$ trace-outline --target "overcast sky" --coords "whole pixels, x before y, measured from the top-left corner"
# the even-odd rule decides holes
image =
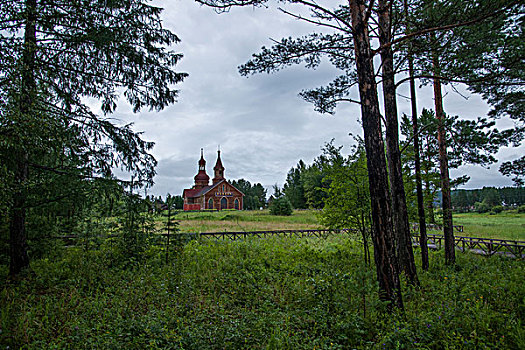
[[[172,48],[185,56],[175,70],[189,73],[189,77],[177,87],[180,91],[179,101],[160,112],[142,112],[134,115],[127,105],[120,105],[115,116],[125,122],[135,122],[134,130],[144,131],[143,138],[156,143],[153,153],[158,162],[155,186],[147,192],[156,195],[181,195],[183,189],[192,187],[201,147],[207,162],[207,173],[212,176],[219,144],[226,178],[231,180],[243,178],[253,183],[261,183],[268,188],[274,184],[283,185],[288,170],[301,159],[309,163],[321,153],[321,147],[334,137],[337,145],[345,145],[344,152],[353,142],[348,133],[363,135],[359,124],[360,112],[359,106],[348,104],[339,106],[334,116],[322,115],[315,112],[312,105],[297,96],[301,90],[325,85],[338,75],[338,71],[326,63],[315,70],[308,70],[301,66],[294,66],[273,74],[259,74],[248,77],[240,77],[237,67],[245,62],[263,46],[271,46],[271,39],[279,40],[283,37],[303,35],[318,30],[311,25],[291,18],[274,8],[236,8],[225,14],[219,14],[190,0],[155,1],[160,6],[166,8],[163,14],[164,26],[178,35],[182,42]],[[489,109],[478,96],[471,96],[466,100],[448,88],[444,89],[446,113],[471,118],[485,115]],[[490,169],[467,167],[451,172],[452,177],[467,173],[472,178],[465,188],[512,185],[511,181],[497,173],[498,165],[493,165]],[[433,107],[431,91],[427,88],[419,92],[418,109]],[[400,88],[398,100],[400,113],[410,113],[409,101],[402,97],[408,95],[408,86]],[[525,151],[523,147],[519,149],[502,150],[498,156],[501,161],[515,159]]]

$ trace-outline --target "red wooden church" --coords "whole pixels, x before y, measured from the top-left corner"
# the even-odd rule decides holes
[[[212,185],[209,185],[209,177],[206,172],[206,162],[203,156],[203,151],[201,148],[201,157],[198,163],[199,167],[198,174],[194,177],[195,183],[191,189],[184,189],[183,193],[184,203],[184,211],[193,210],[214,209],[218,210],[227,209],[233,209],[242,210],[243,206],[243,193],[226,181],[224,177],[224,168],[220,156],[220,149],[218,152],[217,160],[214,169],[214,177],[212,181]]]

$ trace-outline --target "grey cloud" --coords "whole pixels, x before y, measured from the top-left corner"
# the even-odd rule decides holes
[[[269,9],[237,8],[226,14],[218,15],[211,9],[200,6],[191,0],[179,1],[157,1],[158,5],[166,8],[163,17],[165,25],[181,38],[182,43],[172,46],[174,51],[183,53],[184,57],[176,69],[191,74],[183,83],[176,87],[180,90],[179,102],[160,112],[144,112],[134,116],[126,105],[119,108],[116,117],[135,124],[135,130],[144,131],[143,137],[156,143],[153,153],[159,161],[155,186],[149,191],[158,195],[179,194],[193,183],[201,148],[205,150],[208,174],[212,174],[218,145],[220,144],[226,177],[230,179],[244,178],[253,183],[259,182],[268,188],[275,183],[282,185],[289,169],[301,159],[309,163],[319,154],[324,143],[335,137],[337,144],[347,145],[354,142],[347,136],[349,132],[361,135],[359,106],[347,104],[337,108],[336,116],[322,116],[313,111],[313,106],[301,100],[297,95],[302,89],[314,88],[328,83],[339,73],[325,62],[316,70],[307,70],[300,66],[290,67],[271,75],[262,74],[241,78],[236,69],[264,46],[271,46],[270,38],[278,40],[283,37],[304,35],[318,29],[279,13],[272,4]],[[451,114],[467,113],[475,117],[487,110],[477,97],[466,101],[447,90],[445,110]],[[485,177],[478,177],[478,170],[473,170],[471,184],[483,182],[487,184],[507,183],[493,168]],[[418,108],[433,108],[431,86],[419,91]],[[410,113],[409,101],[400,96],[398,100],[401,112]],[[398,92],[402,95],[408,94],[404,85]],[[509,154],[520,152],[516,150],[501,154],[502,159]]]

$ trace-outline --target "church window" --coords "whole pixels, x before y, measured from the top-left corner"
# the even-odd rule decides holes
[[[234,204],[235,209],[238,210],[239,210],[239,200],[237,199],[235,199]]]
[[[222,197],[221,202],[221,210],[224,209],[228,209],[227,199],[224,197]]]
[[[208,209],[213,209],[213,199],[210,198],[208,202]]]

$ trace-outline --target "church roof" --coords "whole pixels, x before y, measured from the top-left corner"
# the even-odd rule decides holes
[[[194,178],[195,181],[209,181],[209,177],[206,173],[205,171],[199,171],[197,175]]]
[[[219,169],[224,170],[224,165],[223,167],[222,162],[220,156],[220,151],[219,149],[216,163],[214,167],[214,170],[218,170]]]
[[[183,197],[186,198],[195,198],[199,197],[206,192],[211,186],[207,186],[199,189],[184,189],[183,193]]]

